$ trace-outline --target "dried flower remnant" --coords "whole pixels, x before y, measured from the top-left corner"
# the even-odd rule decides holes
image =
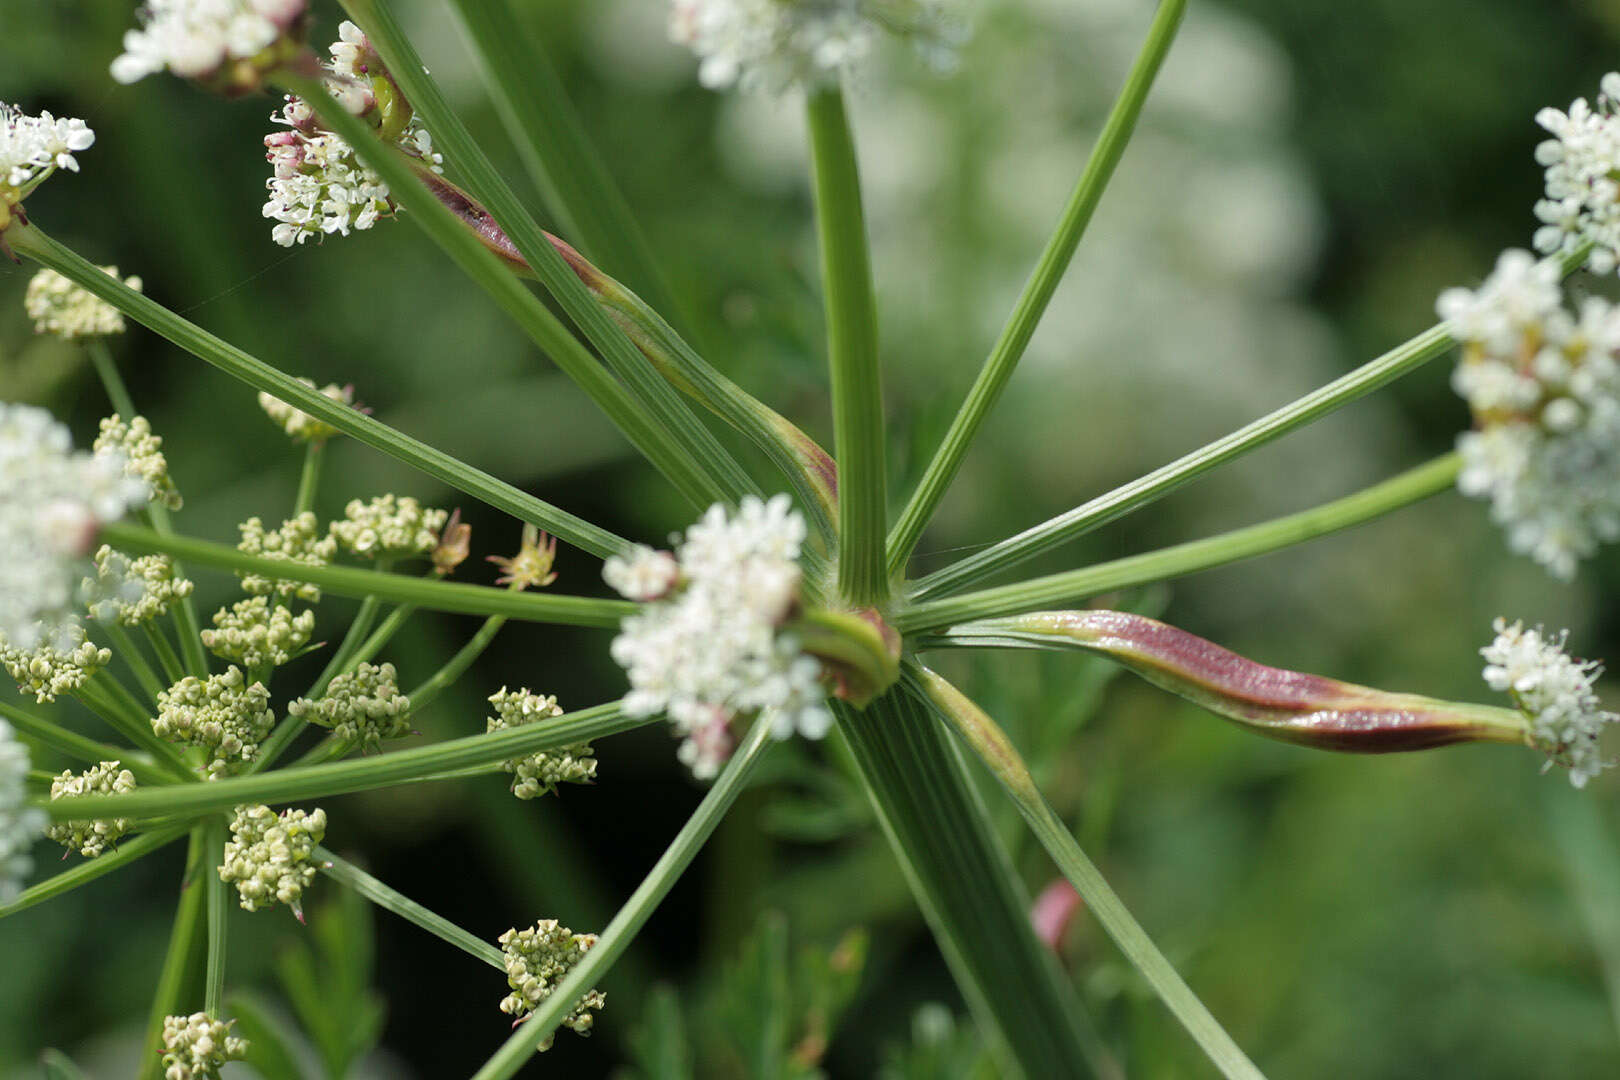
[[[765,502],[747,496],[734,515],[716,504],[688,532],[675,551],[680,587],[624,620],[611,648],[615,660],[626,669],[632,689],[623,701],[628,712],[641,717],[665,712],[684,743],[680,754],[696,771],[711,772],[729,749],[729,722],[738,714],[769,710],[776,738],[787,738],[796,731],[810,738],[822,738],[831,725],[831,714],[824,705],[820,662],[802,652],[797,637],[781,628],[798,603],[800,572],[797,563],[806,527],[785,494]],[[625,563],[604,575],[635,588],[641,579]]]
[[[247,1040],[230,1034],[231,1022],[218,1021],[204,1011],[187,1016],[173,1015],[165,1017],[163,1028],[163,1048],[162,1063],[164,1080],[218,1080],[225,1064],[245,1058],[249,1044]]]
[[[28,805],[27,781],[31,763],[27,747],[17,739],[11,725],[0,719],[0,904],[9,903],[15,899],[33,868],[31,849],[34,842],[44,832],[48,820],[43,812]]]
[[[285,665],[308,643],[315,624],[315,612],[307,610],[296,615],[286,608],[271,605],[267,596],[255,596],[215,613],[213,617],[214,628],[201,631],[203,645],[221,658],[238,663],[250,671],[269,666]]]
[[[1476,426],[1457,440],[1463,463],[1457,486],[1467,496],[1490,499],[1492,519],[1505,528],[1511,549],[1529,555],[1560,580],[1572,579],[1580,560],[1593,554],[1599,544],[1620,538],[1620,333],[1620,309],[1597,297],[1587,298],[1575,315],[1561,306],[1557,266],[1512,249],[1501,255],[1495,271],[1478,290],[1450,289],[1441,295],[1436,307],[1463,346],[1461,361],[1453,373],[1453,387],[1469,404]]]
[[[71,820],[52,823],[44,830],[47,837],[88,858],[98,857],[131,830],[134,824],[130,818]],[[102,762],[80,774],[65,770],[51,782],[50,795],[51,800],[67,797],[121,794],[135,790],[137,785],[134,775],[116,760]]]
[[[255,516],[238,525],[241,538],[237,550],[258,557],[316,567],[327,566],[337,551],[337,540],[322,534],[317,517],[313,512],[305,511],[286,521],[276,530],[267,530],[261,519]],[[310,583],[286,579],[273,579],[257,573],[241,573],[242,589],[251,595],[294,597],[312,603],[318,602],[322,595],[321,588]]]
[[[170,476],[166,457],[162,451],[163,439],[153,433],[149,420],[138,415],[125,422],[117,413],[100,421],[98,436],[92,448],[95,453],[121,462],[126,475],[143,482],[147,487],[149,500],[162,503],[169,510],[181,510],[183,501]]]
[[[50,268],[42,268],[30,281],[25,294],[25,308],[38,334],[51,334],[69,341],[124,333],[126,328],[123,316],[119,310]],[[143,288],[140,277],[132,276],[124,280],[125,286],[138,292]],[[102,266],[101,270],[116,280],[119,276],[117,266]]]
[[[218,871],[221,880],[237,887],[241,908],[254,912],[278,903],[287,905],[302,922],[301,897],[318,872],[312,854],[324,837],[327,822],[324,810],[305,811],[289,808],[278,814],[266,805],[238,807],[230,824],[231,838],[224,847],[224,861]]]
[[[558,575],[552,570],[558,541],[530,523],[523,527],[519,553],[511,557],[487,556],[488,561],[496,565],[502,572],[495,582],[518,591],[533,587],[544,587],[554,582]]]
[[[497,939],[504,954],[510,992],[500,1005],[502,1011],[521,1020],[546,1000],[572,969],[597,942],[595,934],[577,934],[554,920],[542,920],[534,926],[521,931],[511,928]],[[584,994],[558,1025],[588,1036],[594,1024],[594,1011],[605,1006],[605,996],[594,988]],[[543,1052],[553,1046],[553,1035],[548,1035],[536,1049]]]
[[[267,416],[295,442],[312,443],[324,442],[339,434],[339,430],[266,392],[258,394],[258,403]],[[322,395],[345,406],[354,407],[354,387],[330,384],[320,390]],[[313,390],[316,385],[312,380],[299,377],[298,381]]]
[[[554,792],[559,783],[588,783],[595,779],[597,763],[592,747],[586,742],[539,752],[502,763],[502,770],[514,775],[510,791],[519,799],[529,800]],[[500,731],[563,715],[554,696],[534,694],[523,688],[510,692],[504,687],[488,699],[497,714],[487,719],[486,732]]]
[[[0,548],[7,556],[0,563],[0,633],[15,649],[31,650],[43,640],[62,647],[75,603],[75,592],[99,527],[147,501],[147,484],[125,475],[122,455],[74,452],[70,432],[38,407],[0,403]]]
[[[424,508],[416,499],[385,494],[369,501],[353,500],[346,505],[344,521],[333,521],[330,527],[331,538],[346,551],[362,558],[397,560],[431,555],[439,544],[439,532],[445,525],[448,515],[442,510]]]
[[[471,525],[460,521],[459,507],[449,517],[430,556],[434,574],[439,577],[449,577],[470,555]]]
[[[1603,729],[1620,719],[1620,715],[1603,710],[1593,687],[1603,671],[1602,663],[1571,658],[1566,651],[1567,630],[1552,638],[1540,626],[1532,630],[1498,617],[1492,625],[1496,638],[1480,651],[1487,664],[1482,675],[1491,689],[1508,694],[1530,722],[1529,742],[1548,754],[1549,762],[1568,766],[1571,783],[1578,788],[1613,764],[1601,756],[1600,739]]]
[[[154,732],[161,738],[204,748],[209,753],[204,775],[213,780],[232,773],[258,758],[260,745],[274,726],[274,713],[269,707],[269,690],[260,682],[248,682],[241,669],[233,665],[226,672],[201,679],[188,676],[158,696],[158,715],[151,721]]]
[[[261,88],[268,74],[303,53],[303,31],[306,19],[307,0],[147,0],[138,10],[138,27],[125,32],[122,53],[111,63],[110,72],[117,82],[128,84],[164,70],[227,94],[242,94]]]
[[[320,700],[301,698],[287,705],[289,715],[329,728],[335,737],[345,742],[375,749],[383,739],[397,738],[410,734],[410,702],[407,696],[399,692],[396,669],[390,662],[379,665],[362,662],[354,670],[335,677]]]

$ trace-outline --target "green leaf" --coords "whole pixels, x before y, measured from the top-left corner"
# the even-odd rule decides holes
[[[666,984],[659,984],[650,994],[637,1024],[628,1038],[634,1063],[625,1080],[694,1080],[695,1075],[691,1049],[688,1043],[677,990]]]
[[[297,1036],[263,998],[255,994],[240,992],[228,996],[226,1003],[228,1012],[235,1021],[235,1033],[249,1041],[244,1060],[267,1080],[306,1080],[306,1074],[299,1066],[293,1049]]]

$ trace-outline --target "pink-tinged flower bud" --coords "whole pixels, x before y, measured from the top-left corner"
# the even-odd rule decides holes
[[[1324,749],[1366,753],[1409,751],[1474,740],[1526,743],[1530,734],[1526,719],[1516,710],[1444,701],[1413,694],[1393,693],[1322,677],[1262,665],[1180,629],[1142,616],[1105,609],[1037,613],[952,627],[935,644],[1041,648],[1074,648],[1107,656],[1156,685],[1269,737]]]
[[[1064,878],[1058,878],[1050,883],[1038,896],[1031,907],[1030,918],[1037,937],[1054,953],[1059,953],[1066,935],[1075,918],[1083,908],[1082,898],[1072,884]]]

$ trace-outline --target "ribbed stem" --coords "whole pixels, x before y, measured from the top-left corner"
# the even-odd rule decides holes
[[[203,920],[205,892],[203,875],[215,871],[207,862],[206,825],[199,825],[191,830],[191,841],[167,951],[148,1019],[146,1037],[139,1076],[141,1080],[162,1080],[163,1025],[166,1016],[192,1012],[186,997],[188,985],[193,987],[205,961],[205,940],[200,930]],[[102,856],[97,863],[110,856]]]
[[[104,761],[117,760],[134,775],[140,783],[165,785],[176,783],[177,776],[143,756],[137,757],[127,748],[92,740],[9,703],[0,702],[0,717],[8,721],[20,732],[59,752],[84,763],[94,765]]]
[[[312,853],[314,863],[321,872],[350,888],[373,903],[399,916],[482,961],[504,972],[505,964],[501,950],[402,894],[324,847],[317,846]]]

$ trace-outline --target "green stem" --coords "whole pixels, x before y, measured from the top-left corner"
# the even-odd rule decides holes
[[[1064,274],[1133,133],[1145,101],[1185,14],[1186,0],[1163,0],[1060,220],[1000,336],[888,539],[888,573],[894,578],[902,573],[917,543],[952,482],[977,433],[1011,377]]]
[[[126,385],[122,379],[105,338],[97,336],[86,339],[85,348],[115,410],[126,423],[132,420],[138,413]]]
[[[1170,964],[1090,860],[1037,787],[1016,748],[987,715],[949,683],[920,665],[911,665],[904,676],[911,689],[936,705],[936,713],[956,731],[1002,784],[1045,849],[1084,901],[1088,911],[1095,917],[1214,1064],[1231,1080],[1264,1080],[1258,1070]]]
[[[906,634],[943,628],[949,624],[1074,604],[1092,596],[1232,563],[1299,544],[1376,518],[1451,487],[1460,468],[1457,454],[1451,453],[1357,493],[1311,509],[1208,538],[1024,582],[919,604],[898,612],[893,624]]]
[[[531,1061],[538,1045],[555,1030],[580,997],[609,970],[677,881],[744,788],[770,742],[768,717],[759,718],[700,804],[649,873],[603,931],[593,947],[531,1015],[521,1023],[501,1047],[475,1074],[473,1080],[506,1080]]]
[[[199,825],[191,830],[191,840],[173,927],[149,1016],[139,1080],[162,1080],[161,1055],[164,1047],[162,1035],[165,1017],[182,1013],[186,990],[196,971],[201,937],[198,931],[203,912],[205,891],[202,875],[214,872],[214,867],[207,865],[206,825]]]
[[[883,404],[878,361],[876,310],[855,150],[841,92],[835,88],[812,93],[807,100],[835,432],[835,452],[839,467],[839,587],[844,600],[857,607],[879,606],[889,598],[883,546],[886,507]]]
[[[201,628],[192,596],[187,594],[178,604],[172,605],[170,612],[185,662],[187,673],[204,680],[209,674],[210,664],[202,645],[200,636]],[[173,564],[175,575],[180,576],[185,572],[182,564],[176,559]],[[151,508],[155,527],[159,519],[157,513],[160,508],[155,505]],[[159,535],[174,536],[173,531],[159,528]]]
[[[294,518],[307,511],[313,510],[320,477],[321,467],[325,457],[325,440],[314,440],[307,443],[300,473],[293,511]]]
[[[352,889],[360,895],[501,971],[505,972],[505,962],[501,950],[402,894],[324,847],[318,846],[313,851],[314,862],[321,872]]]
[[[343,639],[318,677],[303,696],[315,701],[323,695],[333,679],[348,669],[356,651],[364,641],[374,623],[382,602],[378,596],[370,595],[363,600]]]
[[[121,684],[102,671],[74,690],[74,695],[119,733],[144,750],[156,761],[169,768],[177,778],[193,781],[197,779],[188,762],[174,745],[158,737],[151,728],[149,715]]]
[[[360,663],[372,660],[418,610],[416,605],[402,604],[392,610],[388,616],[349,656],[346,663],[339,673],[351,670]]]
[[[121,548],[181,555],[195,564],[313,583],[336,595],[364,598],[376,595],[379,600],[462,614],[501,615],[528,621],[598,628],[616,628],[622,619],[635,611],[638,605],[623,601],[523,592],[338,566],[313,566],[290,561],[275,561],[245,554],[232,547],[183,537],[166,537],[124,521],[102,527],[100,538]]]
[[[159,694],[168,689],[168,685],[151,666],[144,654],[124,627],[113,620],[101,621],[101,626],[111,639],[118,653],[129,665],[135,677],[155,705]]]
[[[217,872],[206,872],[205,879],[207,954],[204,987],[204,1011],[217,1020],[221,1015],[227,949],[227,921],[229,900],[226,885]],[[214,818],[204,825],[206,858],[210,871],[223,865],[226,827],[223,818]]]
[[[618,701],[520,727],[472,736],[358,760],[294,768],[203,783],[178,785],[162,790],[137,790],[127,794],[86,796],[54,800],[44,807],[54,819],[111,817],[149,818],[163,815],[194,816],[252,803],[281,803],[337,795],[423,780],[436,774],[474,766],[495,763],[562,746],[599,739],[649,724],[653,720],[625,716]]]
[[[167,845],[187,833],[190,826],[182,825],[144,833],[134,838],[119,842],[115,849],[92,859],[87,859],[70,868],[24,890],[9,904],[0,904],[0,918],[16,914],[45,901],[53,899],[125,866]]]
[[[698,506],[738,494],[721,476],[746,484],[746,476],[628,340],[611,324],[547,242],[542,253],[529,251],[518,233],[512,237],[549,286],[553,283],[541,261],[546,256],[584,301],[583,308],[570,303],[562,287],[552,289],[570,318],[583,328],[625,384],[621,384],[564,325],[423,183],[403,154],[383,144],[366,122],[350,114],[314,80],[285,74],[282,79],[286,89],[307,101],[325,125],[354,147],[362,160],[384,178],[392,195],[424,230],[608,416],[630,441],[681,493]],[[442,138],[443,130],[423,111],[437,143],[452,160],[466,161]],[[598,324],[607,327],[604,336],[590,332]],[[628,353],[634,357],[629,367],[621,363]]]
[[[157,657],[164,674],[171,686],[182,679],[185,673],[178,655],[162,630],[155,622],[149,621],[143,624],[143,629]]]
[[[0,718],[6,719],[20,732],[57,751],[78,761],[93,765],[105,761],[118,761],[133,774],[139,782],[147,784],[168,785],[175,783],[176,777],[166,769],[159,766],[136,751],[87,738],[8,703],[0,702]]]
[[[14,227],[5,234],[13,249],[53,269],[183,349],[249,385],[290,404],[346,434],[500,510],[544,528],[565,541],[600,557],[629,551],[628,541],[532,496],[330,398],[290,376],[241,351],[122,284],[46,235],[37,225]]]
[[[486,649],[507,621],[505,617],[491,616],[480,628],[469,642],[461,649],[436,673],[408,694],[412,713],[417,713],[433,700],[464,673]]]

